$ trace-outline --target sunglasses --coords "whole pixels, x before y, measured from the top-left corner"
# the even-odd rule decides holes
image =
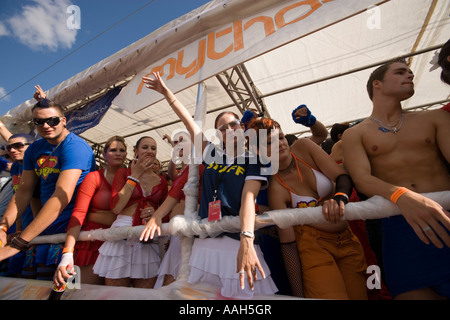
[[[16,142],[18,143],[14,143],[12,144],[6,145],[6,149],[8,152],[12,149],[18,150],[23,148],[27,145],[30,145],[30,143]]]
[[[233,129],[241,124],[240,120],[236,119],[228,123],[224,124],[219,127],[218,126],[218,130],[223,131],[221,132],[225,131],[230,128],[231,129]]]
[[[51,117],[49,118],[43,119],[33,118],[33,120],[32,121],[35,126],[43,126],[45,123],[50,126],[57,126],[64,117]]]

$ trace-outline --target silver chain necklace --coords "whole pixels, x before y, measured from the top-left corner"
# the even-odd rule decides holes
[[[394,125],[387,125],[382,122],[379,120],[371,116],[371,117],[368,118],[373,121],[379,125],[380,126],[378,129],[383,132],[391,132],[395,134],[401,129],[403,123],[404,117],[404,113],[401,114],[401,115]]]

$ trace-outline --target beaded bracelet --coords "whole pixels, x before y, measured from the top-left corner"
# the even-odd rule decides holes
[[[404,187],[398,187],[395,192],[390,196],[390,200],[395,204],[397,204],[398,199],[405,193],[410,191],[410,190]]]

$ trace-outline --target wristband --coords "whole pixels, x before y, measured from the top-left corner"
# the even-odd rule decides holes
[[[26,251],[28,250],[30,246],[29,242],[25,240],[18,236],[16,237],[15,237],[11,240],[10,245],[13,248],[17,249],[21,251]]]
[[[346,204],[347,204],[349,200],[349,196],[346,193],[342,192],[339,192],[335,193],[335,194],[333,199],[337,201],[342,201]]]
[[[1,225],[0,228],[2,230],[6,233],[8,229],[6,225]]]
[[[410,190],[404,187],[398,187],[395,192],[390,196],[390,200],[395,204],[397,204],[398,199],[405,193],[410,191]]]
[[[292,117],[294,122],[309,127],[313,126],[316,122],[316,118],[312,115],[310,110],[308,109],[306,105],[303,104],[294,109],[292,113]],[[307,111],[307,115],[306,116],[296,117],[295,112],[304,107],[305,107]]]
[[[134,188],[137,184],[135,181],[129,179],[125,182],[130,185]]]
[[[73,248],[69,247],[64,247],[62,252],[63,254],[68,253],[72,253],[74,252],[74,248],[72,247]]]
[[[335,196],[339,196],[337,195],[343,196],[348,200],[349,200],[349,196],[343,192],[339,192],[335,193]]]
[[[249,231],[241,231],[240,235],[243,236],[250,238],[254,238],[254,233]]]
[[[135,178],[131,176],[128,176],[127,179],[128,180],[134,181],[136,184],[140,183],[139,179]]]

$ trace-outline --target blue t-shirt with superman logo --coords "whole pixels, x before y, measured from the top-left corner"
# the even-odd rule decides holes
[[[63,171],[73,169],[80,169],[81,173],[72,197],[69,203],[58,217],[41,235],[61,233],[65,232],[73,209],[78,188],[86,175],[91,171],[95,171],[95,158],[92,149],[83,139],[72,133],[69,133],[59,146],[52,145],[44,139],[38,140],[31,144],[25,152],[23,163],[23,170],[34,170],[40,181],[40,198],[43,206],[54,193],[59,174]]]

